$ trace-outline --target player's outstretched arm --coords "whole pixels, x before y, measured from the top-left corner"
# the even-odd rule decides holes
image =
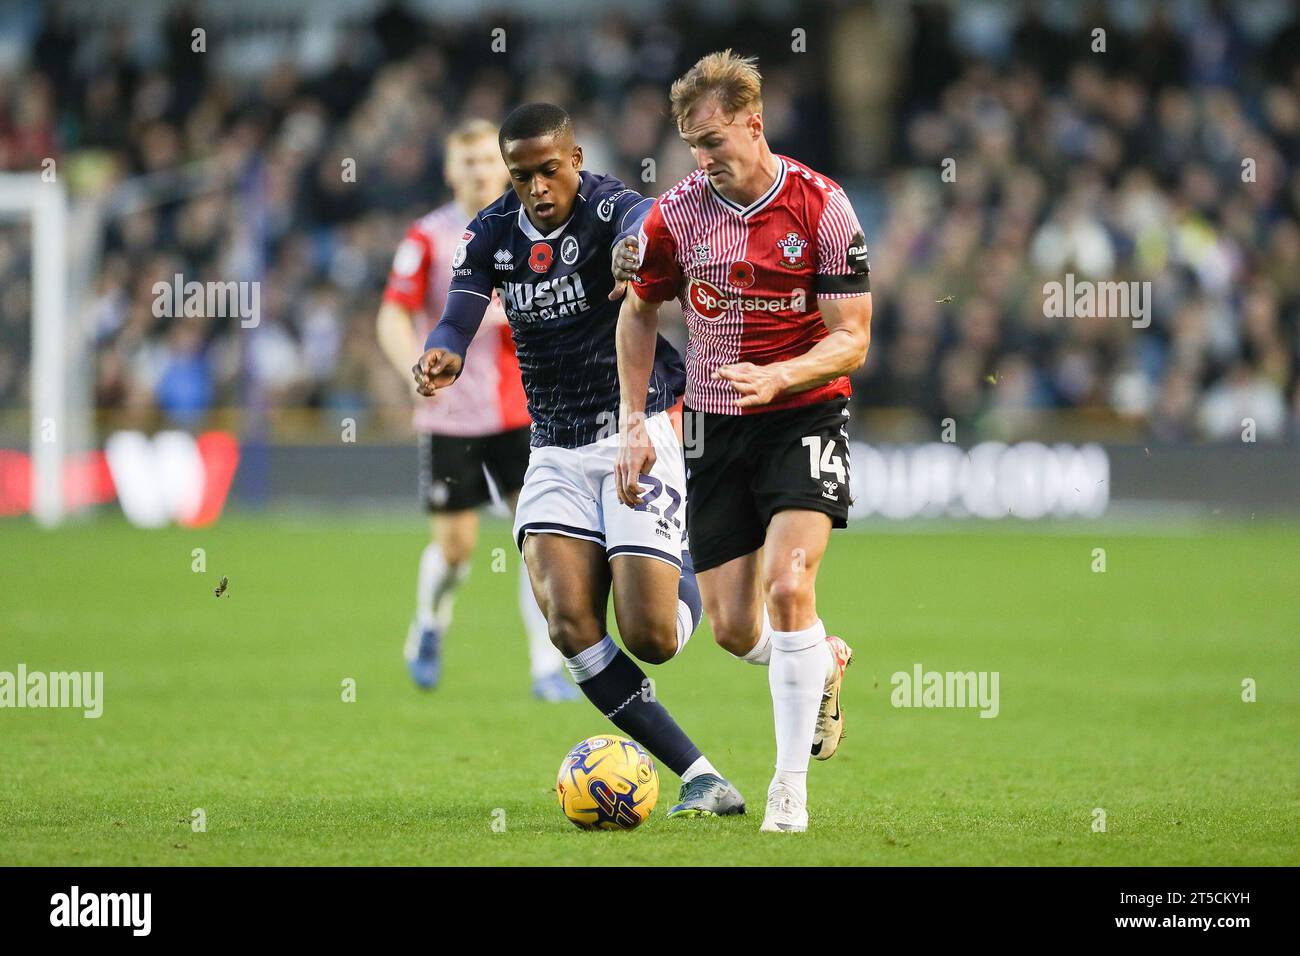
[[[645,426],[645,403],[656,349],[659,303],[642,299],[634,287],[630,287],[621,306],[616,333],[617,361],[620,385],[619,448],[615,469],[616,487],[620,501],[632,508],[641,504],[641,488],[639,477],[652,469],[656,460],[654,445]]]
[[[739,395],[737,404],[742,407],[761,406],[770,403],[779,395],[807,391],[854,372],[864,364],[869,347],[872,306],[871,294],[867,294],[843,298],[818,297],[818,305],[829,334],[802,356],[767,365],[740,363],[720,367],[713,374],[713,378],[729,381]]]
[[[453,288],[448,294],[442,317],[425,342],[425,351],[412,369],[418,393],[430,398],[438,389],[450,386],[460,374],[469,345],[477,333],[491,298],[476,291],[464,291]]]

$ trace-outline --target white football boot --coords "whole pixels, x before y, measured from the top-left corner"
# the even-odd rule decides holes
[[[807,830],[808,817],[805,800],[799,797],[797,793],[784,783],[775,780],[769,788],[765,816],[760,829],[764,832],[803,832]]]

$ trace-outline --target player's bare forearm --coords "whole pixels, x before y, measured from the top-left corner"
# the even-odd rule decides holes
[[[656,451],[646,429],[644,417],[647,392],[654,359],[657,338],[658,304],[643,300],[630,285],[620,311],[616,334],[617,360],[620,384],[619,431],[619,448],[615,464],[616,489],[620,500],[630,508],[642,505],[642,489],[638,480],[653,469],[656,459]]]
[[[630,286],[620,310],[616,334],[617,361],[620,385],[620,427],[625,429],[630,417],[644,413],[648,387],[656,350],[659,305],[642,299]]]
[[[764,365],[745,362],[722,366],[713,373],[714,378],[730,382],[737,394],[737,404],[742,408],[768,405],[780,395],[807,391],[856,371],[865,361],[870,342],[871,296],[867,294],[843,299],[819,299],[819,307],[829,334],[804,354],[795,358]]]
[[[776,364],[783,386],[780,391],[784,394],[793,394],[813,389],[856,371],[864,364],[869,344],[869,333],[860,334],[842,328],[831,333],[802,356]]]
[[[410,311],[394,302],[384,301],[381,306],[377,320],[377,336],[382,349],[389,362],[404,378],[408,376],[412,360],[418,357],[423,350],[415,332],[413,320]]]
[[[792,394],[810,390],[856,371],[864,364],[870,346],[870,325],[872,314],[872,299],[870,294],[840,299],[819,299],[818,306],[829,334],[802,356],[779,363],[781,377],[785,384],[783,393]]]

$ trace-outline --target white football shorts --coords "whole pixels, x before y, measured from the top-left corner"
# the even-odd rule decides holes
[[[617,433],[593,443],[576,448],[549,446],[532,448],[516,510],[513,535],[520,550],[528,534],[549,533],[589,540],[603,545],[609,557],[621,554],[645,555],[681,567],[681,554],[685,550],[686,486],[682,449],[667,411],[648,417],[645,425],[656,450],[656,462],[649,475],[642,475],[643,502],[635,511],[618,500],[614,471],[619,442]]]

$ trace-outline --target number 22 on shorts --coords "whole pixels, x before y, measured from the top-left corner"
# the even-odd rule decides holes
[[[678,523],[675,516],[681,505],[682,501],[681,495],[672,487],[666,485],[657,478],[648,474],[639,475],[639,481],[648,484],[651,492],[643,496],[643,502],[634,508],[635,511],[647,511],[652,514],[659,515],[661,510],[651,503],[662,495],[666,493],[670,500],[670,504],[663,517],[674,524]]]

